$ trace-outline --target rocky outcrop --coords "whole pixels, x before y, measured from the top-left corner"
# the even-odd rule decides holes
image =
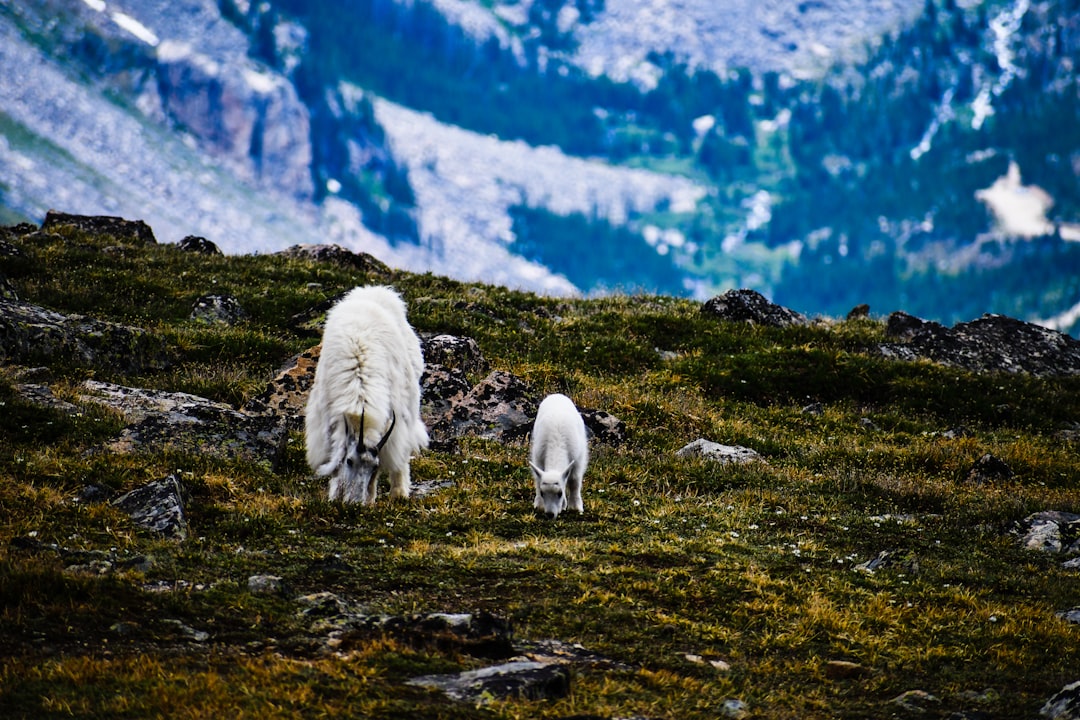
[[[450,449],[462,436],[472,436],[504,442],[524,439],[530,430],[538,407],[537,394],[524,381],[505,371],[494,371],[458,399],[456,395],[448,401],[448,407],[440,413],[433,412],[425,418],[434,445]]]
[[[0,298],[0,359],[20,364],[47,364],[59,361],[82,367],[105,369],[113,372],[134,373],[167,367],[171,363],[165,342],[161,338],[135,327],[94,319],[81,315],[67,315],[25,302]]]
[[[243,177],[282,189],[301,199],[309,199],[315,194],[311,171],[312,155],[309,114],[292,84],[279,75],[244,58],[225,64],[189,41],[169,39],[157,46],[157,87],[161,110],[170,120],[192,134],[208,149],[234,166]]]
[[[977,319],[948,328],[938,323],[921,319],[902,312],[893,312],[888,319],[885,334],[896,341],[882,345],[877,349],[883,356],[905,360],[926,359],[976,372],[1022,372],[1037,376],[1071,375],[1080,374],[1080,341],[1062,333],[1006,316],[989,314]]]
[[[109,451],[121,453],[166,449],[181,452],[259,463],[273,468],[277,466],[287,440],[286,426],[276,417],[245,414],[226,405],[188,394],[131,388],[97,381],[86,381],[83,386],[86,392],[80,399],[110,407],[122,413],[129,423],[116,438],[105,446]]]
[[[336,244],[298,244],[274,254],[286,257],[334,264],[344,268],[378,276],[388,276],[392,273],[389,267],[370,254],[361,252],[354,252]]]
[[[807,318],[799,313],[771,302],[758,292],[747,289],[730,290],[705,302],[701,308],[701,313],[706,316],[715,317],[722,320],[774,327],[789,327],[795,325],[805,325],[809,322]]]
[[[141,220],[128,220],[120,217],[106,216],[77,215],[50,210],[42,224],[41,231],[54,233],[65,228],[78,230],[93,235],[110,235],[119,240],[141,245],[153,245],[157,242],[151,227]]]
[[[204,237],[192,235],[187,235],[177,243],[177,248],[183,251],[207,255],[221,255],[223,254],[216,244]]]
[[[314,381],[315,370],[321,350],[321,345],[316,345],[294,357],[284,365],[278,373],[268,384],[262,393],[248,401],[243,408],[245,414],[277,417],[290,427],[298,430],[303,427],[303,421],[308,393]]]
[[[433,449],[455,451],[459,438],[471,436],[504,441],[523,440],[531,430],[539,400],[538,394],[519,378],[504,371],[491,372],[475,385],[470,382],[468,374],[484,372],[489,366],[474,339],[444,334],[423,336],[422,343],[426,366],[421,378],[421,415],[428,428]],[[307,396],[313,382],[321,346],[315,346],[289,361],[261,394],[249,401],[243,409],[246,414],[277,418],[296,430],[302,428]],[[581,409],[581,415],[595,440],[616,447],[626,440],[625,423],[612,415],[601,410]]]

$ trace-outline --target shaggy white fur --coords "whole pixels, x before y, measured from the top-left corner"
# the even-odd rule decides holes
[[[306,408],[305,431],[308,464],[318,476],[330,476],[329,498],[370,504],[375,501],[380,470],[389,475],[392,497],[408,497],[411,489],[409,461],[412,455],[428,445],[428,432],[420,416],[420,379],[424,366],[420,342],[407,320],[405,303],[394,289],[383,286],[355,287],[327,313],[321,351]]]
[[[588,464],[588,442],[584,422],[572,400],[563,394],[553,394],[546,397],[539,406],[532,433],[530,460],[530,467],[534,478],[536,493],[534,504],[535,508],[544,512],[550,518],[554,518],[567,507],[583,513],[582,480]]]

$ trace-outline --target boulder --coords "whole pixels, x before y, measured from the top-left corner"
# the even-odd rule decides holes
[[[987,453],[982,456],[969,470],[966,476],[966,482],[980,485],[1008,480],[1012,478],[1014,474],[1010,467],[1002,460],[991,454]]]
[[[112,505],[128,513],[136,525],[167,538],[183,540],[187,537],[187,526],[180,482],[174,474],[161,480],[155,481],[126,493],[112,501]]]
[[[752,462],[766,462],[755,450],[744,447],[723,445],[702,438],[686,445],[676,452],[677,457],[700,457],[717,462],[722,465],[741,464]]]
[[[224,255],[216,244],[204,237],[192,235],[188,235],[181,239],[177,244],[178,249],[186,252],[190,252],[207,255]]]
[[[421,335],[423,357],[427,365],[437,365],[458,370],[465,374],[478,375],[489,373],[490,365],[481,352],[478,344],[473,338],[457,336],[447,334]]]
[[[530,431],[538,406],[536,394],[525,382],[508,372],[494,371],[473,387],[459,399],[452,399],[445,410],[426,421],[434,443],[453,443],[456,439],[466,435],[501,441],[521,440]]]
[[[111,235],[117,240],[140,245],[155,245],[157,241],[150,226],[142,220],[131,221],[120,217],[80,215],[64,213],[53,210],[49,210],[41,227],[42,231],[55,232],[63,228],[73,228],[92,235]]]
[[[248,318],[247,313],[237,299],[230,295],[211,294],[202,296],[195,301],[190,317],[193,321],[214,325],[222,325],[231,326],[236,325]]]
[[[885,334],[897,342],[880,345],[878,351],[882,355],[903,360],[922,358],[976,372],[1028,373],[1039,377],[1080,374],[1080,341],[1060,332],[1001,315],[988,314],[978,319],[948,328],[936,322],[925,321],[902,312],[895,312],[889,316]]]
[[[527,660],[516,660],[502,664],[455,674],[422,676],[408,681],[410,685],[441,690],[449,699],[476,704],[505,699],[552,700],[568,696],[570,692],[571,672],[567,666]]]
[[[919,563],[914,553],[897,550],[884,550],[877,553],[873,558],[853,566],[856,571],[872,574],[880,571],[891,570],[906,574],[917,575],[919,571]]]
[[[298,244],[276,253],[284,257],[334,264],[344,268],[383,277],[391,275],[391,269],[375,257],[367,253],[357,253],[336,244]]]
[[[579,412],[591,437],[598,442],[614,447],[621,446],[627,439],[627,434],[625,423],[620,419],[605,411],[599,410],[580,408]]]
[[[136,373],[165,368],[170,364],[164,340],[140,328],[94,319],[81,315],[67,315],[24,302],[0,298],[0,358],[10,362],[34,364],[57,362],[57,358],[83,367],[106,369],[112,372]]]
[[[705,302],[701,309],[702,314],[728,321],[775,327],[786,327],[809,324],[808,319],[799,313],[771,302],[755,290],[741,289],[739,290],[730,290]]]
[[[1052,720],[1080,720],[1080,679],[1064,687],[1044,704],[1039,712],[1040,716]]]
[[[1071,554],[1080,552],[1080,515],[1061,511],[1043,511],[1029,515],[1014,527],[1013,533],[1018,536],[1021,544],[1026,549],[1047,552],[1054,554],[1060,553]]]

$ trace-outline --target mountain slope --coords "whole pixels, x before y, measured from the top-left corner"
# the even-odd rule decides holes
[[[342,717],[482,720],[659,717],[701,720],[743,714],[765,720],[966,716],[1029,720],[1080,675],[1079,571],[1080,375],[995,372],[933,362],[899,360],[885,322],[864,318],[783,327],[722,319],[691,300],[666,297],[551,298],[433,275],[264,254],[220,256],[60,224],[43,233],[28,227],[0,231],[0,548],[0,706],[5,717]],[[310,474],[299,419],[327,304],[356,285],[391,282],[404,295],[412,325],[443,354],[428,352],[423,412],[452,420],[428,425],[434,438],[464,419],[473,425],[412,460],[413,498],[393,502],[383,490],[371,507],[328,502],[326,482]],[[583,493],[585,510],[550,521],[534,511],[526,432],[542,396],[563,391],[608,431],[593,434]],[[430,685],[480,674],[501,680],[459,700]],[[208,294],[231,297],[243,313],[221,318],[192,312]],[[908,319],[906,329],[922,338],[943,333]],[[1080,341],[1057,342],[1080,368]],[[994,368],[1012,353],[986,352]]]

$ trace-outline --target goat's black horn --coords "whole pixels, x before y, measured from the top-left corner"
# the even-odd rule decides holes
[[[376,452],[380,451],[387,441],[396,423],[396,414],[392,410],[390,425],[386,432],[376,446]]]

